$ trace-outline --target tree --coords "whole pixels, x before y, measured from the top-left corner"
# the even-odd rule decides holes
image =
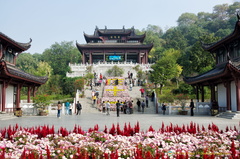
[[[107,70],[107,72],[110,76],[119,77],[123,75],[124,71],[124,70],[116,65],[111,68],[112,69]]]
[[[82,77],[79,78],[74,81],[75,90],[76,89],[77,91],[77,89],[81,91],[84,89],[84,85],[85,81],[84,83],[85,79]]]
[[[37,67],[37,62],[30,53],[23,53],[19,54],[19,55],[16,61],[16,66],[22,70],[28,73],[32,74],[35,70]]]
[[[177,23],[178,21],[178,26],[187,26],[195,23],[198,19],[198,17],[193,13],[184,13],[178,18]]]
[[[165,49],[171,49],[180,50],[184,50],[187,46],[187,38],[186,40],[184,36],[181,32],[179,28],[170,28],[172,29],[168,29],[166,33],[164,34],[163,38],[166,42],[164,46]]]
[[[79,63],[81,59],[81,57],[80,53],[74,45],[73,47],[73,42],[64,42],[52,44],[50,48],[45,50],[43,53],[43,57],[44,61],[48,62],[53,69],[53,74],[56,75],[60,75],[65,76],[66,74],[66,72],[70,71],[70,69],[68,65],[70,63]]]
[[[172,49],[168,49],[170,50],[166,50],[163,54],[164,56],[160,59],[158,60],[156,64],[155,64],[150,67],[154,70],[150,72],[150,79],[155,85],[156,88],[158,84],[160,87],[160,94],[162,94],[162,88],[166,83],[167,81],[173,79],[171,78],[177,77],[181,74],[182,70],[181,66],[177,64],[177,60],[180,55],[180,52],[176,50]]]

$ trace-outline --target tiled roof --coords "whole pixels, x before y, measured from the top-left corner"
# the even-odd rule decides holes
[[[209,71],[199,75],[192,77],[186,77],[185,76],[184,81],[189,84],[194,84],[207,81],[210,80],[215,80],[213,79],[219,80],[220,77],[224,77],[229,71],[228,67],[230,67],[232,68],[240,74],[240,67],[239,62],[232,62],[230,61],[226,63],[218,66]]]
[[[95,48],[97,49],[112,48],[116,49],[120,48],[119,49],[126,48],[130,48],[137,49],[135,48],[144,49],[151,49],[153,46],[153,44],[149,44],[145,45],[140,43],[94,43],[82,44],[76,43],[77,48],[81,50],[82,49],[91,49]]]
[[[8,64],[6,64],[7,69],[8,73],[14,76],[16,76],[24,79],[24,80],[39,84],[43,84],[47,82],[46,81],[48,80],[48,77],[44,76],[46,77],[41,77],[35,76],[31,74],[25,72],[21,70],[15,66]]]
[[[4,33],[0,32],[0,39],[2,39],[12,44],[23,51],[24,51],[30,48],[31,46],[32,39],[29,39],[31,40],[27,43],[23,43],[17,42],[6,35]]]
[[[239,38],[240,30],[240,21],[237,21],[235,25],[235,29],[234,30],[231,34],[220,40],[216,42],[208,44],[202,44],[202,47],[206,50],[211,52],[213,50],[217,49],[218,47],[222,47],[222,44],[225,44],[231,42],[237,38]]]

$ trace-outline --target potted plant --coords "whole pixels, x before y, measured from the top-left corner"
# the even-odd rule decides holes
[[[37,108],[38,115],[44,116],[48,115],[48,112],[47,107],[49,106],[50,102],[50,100],[49,95],[37,95],[37,96],[33,98],[35,108]]]
[[[181,106],[181,110],[179,110],[179,114],[182,115],[187,115],[188,111],[185,109],[186,105],[186,101],[190,98],[186,95],[184,94],[178,94],[176,97],[176,98],[179,102]]]

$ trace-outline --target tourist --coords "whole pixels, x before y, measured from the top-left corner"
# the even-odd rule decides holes
[[[102,108],[102,113],[105,113],[106,107],[105,101],[104,100],[101,106],[102,107],[101,110]]]
[[[145,104],[144,99],[141,104],[142,109],[142,113],[144,113]]]
[[[77,110],[77,111],[76,115],[80,115],[81,114],[82,106],[79,102],[78,100],[77,102],[77,106],[76,104]]]
[[[127,103],[125,99],[125,102],[123,104],[123,113],[126,114],[127,114]]]
[[[140,79],[138,79],[137,84],[138,82],[138,86],[140,86]]]
[[[60,102],[61,101],[58,101],[57,108],[57,117],[60,118],[60,117],[62,106]]]
[[[115,80],[115,85],[117,86],[119,83],[118,79]]]
[[[110,105],[109,101],[107,101],[106,106],[107,110],[107,114],[105,115],[110,115],[109,111],[110,113]]]
[[[138,108],[138,112],[141,112],[141,103],[139,99],[138,98],[136,105],[137,103]]]
[[[141,97],[144,97],[144,89],[142,88],[140,89],[141,95]]]
[[[132,71],[130,74],[130,78],[132,79],[133,75]]]
[[[73,106],[74,105],[70,104],[69,111],[69,115],[72,115],[72,112]]]
[[[132,101],[129,101],[128,104],[130,114],[133,114],[133,106]]]
[[[130,83],[130,91],[132,91],[132,83]]]
[[[95,94],[92,99],[93,101],[93,107],[95,105],[97,97],[96,96]]]
[[[65,104],[65,112],[66,110],[65,115],[69,115],[69,111],[70,103],[67,101]]]
[[[190,104],[191,112],[191,116],[194,116],[194,110],[193,112],[194,107],[194,103],[192,98]]]
[[[119,117],[120,106],[119,99],[116,104],[117,117]]]
[[[166,109],[166,105],[163,101],[162,106],[163,115],[165,115]]]
[[[148,95],[145,96],[146,107],[148,108],[148,102],[149,104],[148,99]]]
[[[151,100],[153,103],[155,96],[155,94],[153,90],[152,94],[151,98],[152,96]]]

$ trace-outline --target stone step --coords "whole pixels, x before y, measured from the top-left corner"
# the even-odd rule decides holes
[[[11,113],[7,114],[9,113],[0,113],[0,120],[8,120],[17,118],[19,118],[15,116],[15,115]]]
[[[240,114],[239,113],[231,112],[222,112],[224,113],[219,113],[221,114],[216,115],[216,117],[230,119],[240,119]]]
[[[85,91],[85,93],[86,97],[80,99],[80,104],[81,102],[83,109],[82,107],[82,112],[93,113],[101,113],[95,108],[97,107],[92,105],[91,92],[90,87],[87,87]],[[136,86],[134,87],[133,87],[132,91],[129,91],[129,95],[132,97],[133,101],[134,108],[133,112],[136,113],[142,114],[142,112],[138,112],[137,109],[137,104],[136,106],[137,99],[140,99],[141,102],[142,100],[146,99],[141,97],[140,88],[142,87]],[[153,102],[150,101],[150,98],[149,101],[149,106],[147,109],[145,106],[144,114],[155,114],[156,110],[153,106]],[[101,98],[102,92],[102,87],[98,88],[100,96]]]

